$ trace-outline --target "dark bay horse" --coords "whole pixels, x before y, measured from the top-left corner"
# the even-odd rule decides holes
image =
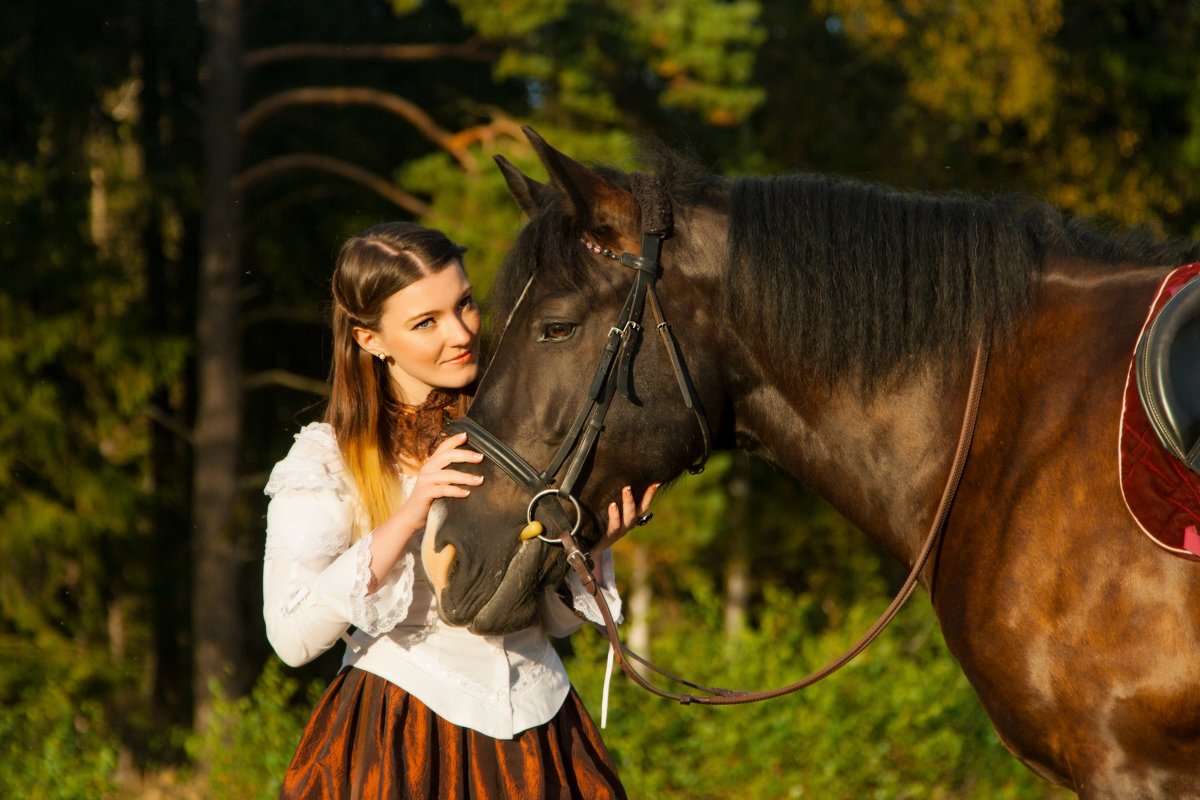
[[[1115,239],[1030,200],[912,194],[814,175],[724,180],[662,153],[654,167],[674,209],[673,235],[663,243],[658,292],[716,447],[747,449],[773,461],[815,489],[900,562],[911,565],[937,507],[955,451],[976,345],[991,345],[976,434],[939,552],[922,575],[949,645],[1009,749],[1032,770],[1086,798],[1200,798],[1200,566],[1171,556],[1138,532],[1118,488],[1117,439],[1123,385],[1135,340],[1158,283],[1170,267],[1198,257],[1188,246],[1134,234]],[[528,133],[551,179],[541,184],[500,160],[513,194],[530,217],[492,289],[500,340],[469,415],[539,468],[549,462],[571,425],[634,276],[600,251],[638,253],[644,220],[634,191],[642,175],[582,166]],[[535,622],[542,589],[561,580],[567,568],[561,550],[538,540],[518,541],[530,496],[489,462],[484,485],[464,501],[445,504],[425,535],[424,561],[445,621],[484,633],[509,631]],[[594,542],[602,526],[597,515],[627,482],[636,489],[674,478],[701,455],[706,443],[696,417],[685,405],[666,348],[649,323],[631,370],[634,397],[617,396],[577,485],[584,507],[580,537]]]

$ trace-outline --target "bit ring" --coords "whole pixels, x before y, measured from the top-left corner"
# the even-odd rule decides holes
[[[548,495],[555,495],[559,497],[564,497],[572,503],[576,512],[576,519],[573,527],[567,535],[573,538],[580,529],[582,518],[582,508],[579,501],[571,494],[562,495],[561,490],[551,488],[539,492],[533,496],[527,508],[526,518],[528,523],[532,523],[534,508],[541,498]],[[540,533],[537,538],[548,544],[562,546],[561,537],[557,539],[550,539]]]

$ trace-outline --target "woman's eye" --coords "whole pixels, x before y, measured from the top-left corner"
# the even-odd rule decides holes
[[[471,295],[468,295],[461,300],[459,306],[461,308],[469,308],[475,306],[476,304],[475,298]]]
[[[421,329],[431,327],[435,320],[431,317],[422,320],[415,325],[413,329]]]
[[[552,341],[562,341],[569,338],[575,331],[576,327],[574,323],[561,321],[547,322],[543,326],[542,334],[537,341],[543,342]]]

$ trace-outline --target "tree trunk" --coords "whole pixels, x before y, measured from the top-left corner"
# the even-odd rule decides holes
[[[194,726],[204,729],[211,709],[209,686],[214,683],[231,696],[239,692],[235,670],[242,640],[238,600],[239,562],[232,523],[238,492],[241,404],[238,305],[241,214],[233,188],[239,160],[239,140],[236,126],[240,102],[240,0],[209,0],[205,22],[208,38],[204,111],[205,174],[200,277],[197,302],[197,379],[198,402],[194,441],[193,526],[193,583],[192,594]]]
[[[744,630],[746,625],[750,589],[749,558],[747,532],[750,528],[748,499],[751,488],[749,481],[745,476],[737,476],[730,481],[728,490],[731,497],[729,521],[724,539],[728,546],[725,575],[724,630],[727,644],[732,644]]]
[[[726,641],[732,642],[737,639],[745,629],[748,609],[748,602],[750,582],[749,577],[749,564],[744,552],[734,552],[726,565],[725,586],[724,625]],[[735,534],[740,537],[744,534]]]
[[[631,582],[632,586],[628,606],[628,614],[630,622],[629,637],[629,647],[643,658],[650,659],[650,628],[649,617],[653,599],[653,594],[649,579],[650,573],[649,556],[645,545],[639,544],[632,548],[632,571]]]
[[[155,725],[161,729],[188,724],[192,718],[191,667],[187,652],[189,567],[189,541],[179,532],[189,530],[190,451],[177,432],[153,421],[151,457],[152,482],[151,541],[142,556],[149,579],[152,614],[153,645],[145,686]],[[194,326],[191,298],[195,276],[195,257],[167,258],[165,216],[172,190],[169,183],[173,158],[163,134],[170,116],[163,90],[175,96],[189,89],[177,83],[161,57],[174,41],[163,20],[189,13],[185,0],[140,0],[138,7],[141,91],[137,134],[142,150],[149,199],[141,235],[149,321],[154,335],[189,337]],[[153,407],[171,420],[182,421],[191,403],[184,398],[173,405],[171,387],[165,387],[154,395]],[[194,382],[184,376],[185,397]],[[191,222],[187,226],[193,239],[197,235]]]

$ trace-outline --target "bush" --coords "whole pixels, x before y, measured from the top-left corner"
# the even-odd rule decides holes
[[[0,717],[0,797],[34,800],[93,800],[114,795],[116,789],[113,779],[120,749],[117,739],[105,726],[105,715],[99,702],[78,699],[59,684],[45,683],[18,703],[7,705]]]
[[[915,601],[870,648],[833,677],[796,694],[758,704],[723,707],[683,706],[650,696],[622,675],[614,676],[608,728],[603,733],[631,797],[652,800],[656,798],[986,798],[992,800],[1051,797],[1058,791],[1028,772],[1003,747],[955,661],[944,646],[928,602]],[[788,684],[830,661],[871,625],[875,611],[853,606],[837,628],[810,634],[796,621],[810,615],[812,599],[768,591],[758,627],[730,643],[721,634],[719,603],[703,599],[686,612],[701,619],[665,627],[654,640],[653,660],[670,671],[704,684],[744,689],[766,689]],[[586,631],[574,637],[575,656],[567,667],[597,721],[607,641]]]
[[[215,693],[211,722],[206,730],[188,737],[186,748],[193,761],[205,768],[197,780],[204,797],[214,799],[247,800],[277,798],[284,773],[298,743],[304,726],[324,687],[318,681],[303,691],[298,681],[285,675],[282,662],[272,657],[265,666],[252,693],[234,701]]]

